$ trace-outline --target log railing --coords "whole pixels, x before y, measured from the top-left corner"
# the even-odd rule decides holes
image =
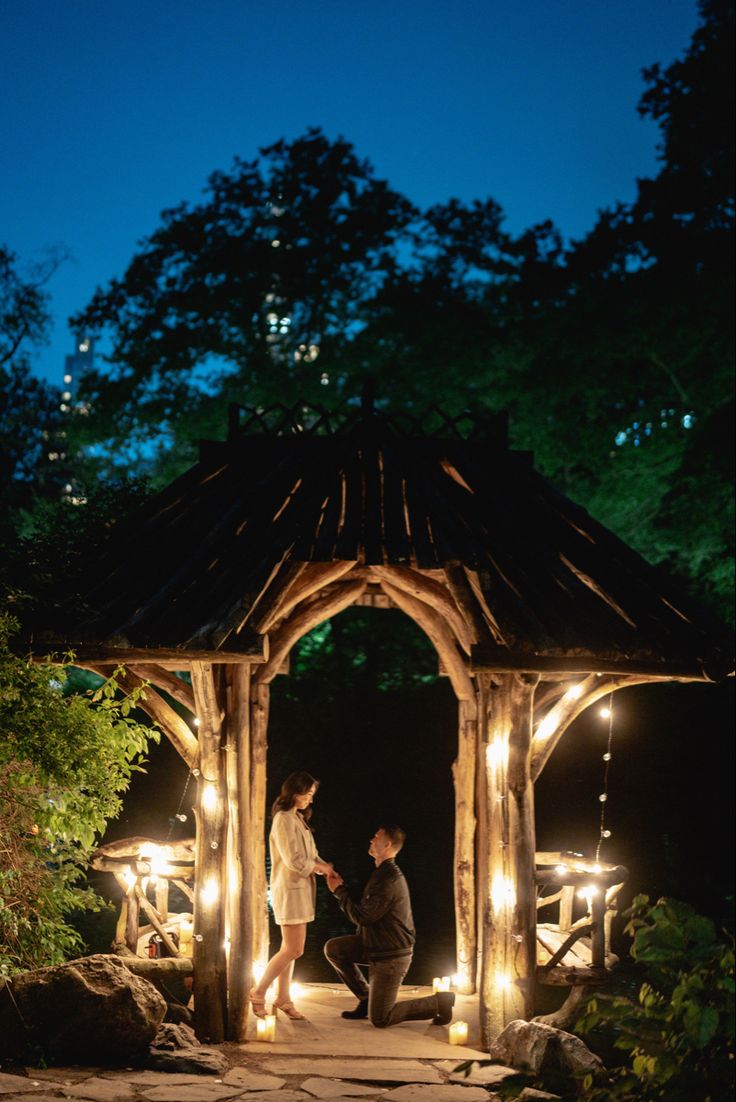
[[[562,984],[585,983],[586,976],[600,978],[617,960],[611,952],[611,923],[616,911],[615,900],[628,877],[628,870],[623,866],[590,862],[574,853],[537,853],[536,858],[536,880],[538,889],[553,889],[551,894],[539,894],[537,901],[537,912],[555,904],[559,905],[557,923],[538,923],[537,935],[549,958],[537,968],[538,979],[543,983]],[[584,900],[585,913],[575,920],[575,898]],[[577,963],[572,965],[565,960],[572,950]]]

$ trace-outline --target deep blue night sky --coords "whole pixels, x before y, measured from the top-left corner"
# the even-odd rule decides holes
[[[0,11],[0,140],[5,168],[0,176],[0,238],[26,260],[37,259],[46,245],[63,244],[73,255],[51,282],[55,326],[51,344],[36,355],[36,370],[57,382],[70,341],[66,316],[85,305],[96,285],[123,271],[137,241],[155,227],[160,209],[197,197],[210,171],[230,166],[233,156],[254,157],[258,147],[318,124],[331,136],[344,135],[390,184],[419,204],[491,196],[502,204],[513,232],[550,216],[567,236],[580,236],[593,224],[598,208],[633,197],[636,178],[656,172],[657,127],[639,120],[635,107],[642,91],[641,68],[658,60],[666,64],[682,53],[697,22],[696,0],[521,0],[372,0],[368,5],[330,0],[285,0],[275,5],[239,0],[1,0]]]

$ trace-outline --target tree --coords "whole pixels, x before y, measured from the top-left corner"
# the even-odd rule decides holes
[[[94,415],[74,425],[79,439],[133,447],[159,480],[168,481],[195,460],[194,440],[222,436],[229,401],[257,407],[279,402],[355,403],[366,375],[374,377],[380,401],[415,412],[435,402],[453,414],[465,408],[509,412],[512,445],[533,450],[536,466],[636,548],[694,583],[700,594],[719,603],[731,591],[721,543],[728,531],[720,506],[731,508],[722,434],[712,435],[705,426],[722,423],[733,393],[732,281],[733,139],[729,125],[733,8],[723,0],[703,0],[701,22],[682,58],[665,69],[649,68],[640,110],[662,126],[661,169],[655,179],[639,181],[637,201],[603,211],[593,231],[567,248],[550,222],[535,226],[515,238],[503,229],[503,211],[493,199],[441,203],[421,213],[376,177],[345,140],[330,142],[319,130],[264,149],[259,160],[212,175],[203,203],[169,210],[122,277],[100,291],[73,322],[112,337],[111,367],[85,380]],[[697,454],[710,476],[705,494],[696,485]]]
[[[8,510],[30,509],[35,501],[59,496],[65,480],[61,464],[53,462],[65,448],[59,393],[32,375],[30,368],[31,350],[45,341],[50,323],[46,284],[64,258],[53,252],[42,264],[33,265],[25,274],[20,271],[17,256],[0,244],[0,508],[5,515]]]
[[[138,723],[131,713],[136,697],[117,698],[114,678],[89,694],[74,691],[75,677],[68,669],[44,663],[32,664],[10,652],[9,640],[17,624],[7,616],[0,617],[0,876],[0,977],[19,970],[57,963],[83,948],[69,917],[78,909],[100,909],[102,900],[82,884],[91,855],[108,820],[116,815],[133,772],[142,768],[144,752],[150,738],[158,739],[158,733]]]
[[[94,413],[81,429],[85,438],[130,442],[136,431],[143,440],[164,430],[173,433],[188,459],[194,440],[204,432],[221,432],[225,403],[236,400],[267,404],[295,391],[306,399],[324,395],[323,383],[330,381],[330,365],[340,363],[339,350],[364,322],[367,304],[396,264],[394,243],[414,214],[412,205],[382,182],[343,139],[331,143],[316,129],[289,143],[282,141],[262,150],[260,159],[249,163],[238,159],[231,170],[211,175],[203,202],[193,207],[185,203],[163,213],[161,226],[145,242],[124,275],[99,292],[72,324],[112,335],[109,370],[91,374],[82,382]]]

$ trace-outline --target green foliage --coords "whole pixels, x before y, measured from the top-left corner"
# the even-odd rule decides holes
[[[627,914],[630,920],[626,931],[634,937],[631,954],[645,976],[636,999],[596,997],[588,1001],[576,1028],[584,1032],[595,1030],[613,1034],[615,1047],[629,1055],[628,1064],[615,1070],[604,1090],[587,1081],[585,1098],[592,1102],[614,1099],[648,1102],[719,1102],[734,1096],[734,954],[732,938],[726,945],[710,919],[696,914],[690,906],[668,898],[651,905],[647,896],[637,896]]]
[[[31,663],[13,654],[8,643],[17,624],[6,615],[0,617],[0,888],[0,975],[58,962],[83,947],[69,919],[74,910],[102,908],[103,901],[82,884],[90,857],[109,819],[119,814],[122,794],[136,770],[141,770],[148,739],[159,734],[138,722],[133,714],[136,696],[119,697],[114,677],[83,695],[69,690],[67,669],[45,663]]]

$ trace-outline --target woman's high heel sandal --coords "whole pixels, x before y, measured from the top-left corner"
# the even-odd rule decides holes
[[[266,1009],[265,998],[254,991],[256,990],[251,990],[249,994],[249,999],[254,1015],[259,1018],[266,1018]]]
[[[292,1001],[284,1002],[273,1001],[272,1009],[274,1014],[279,1010],[290,1020],[299,1021],[306,1021],[307,1017],[297,1010]]]

